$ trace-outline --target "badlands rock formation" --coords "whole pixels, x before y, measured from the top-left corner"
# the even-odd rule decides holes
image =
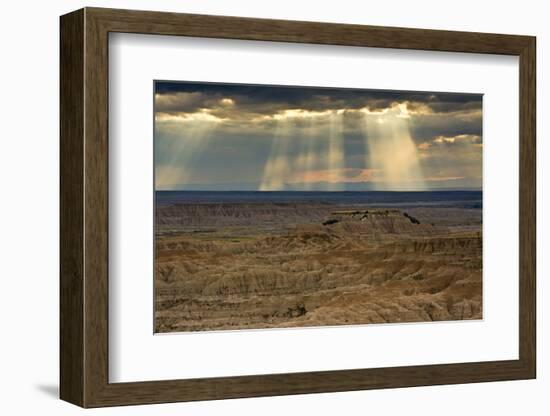
[[[157,207],[157,227],[155,275],[155,324],[157,332],[289,327],[478,319],[482,318],[482,260],[481,211],[477,209],[451,208],[417,208],[403,209],[357,206],[343,207],[320,203],[252,203],[248,204],[179,204]]]

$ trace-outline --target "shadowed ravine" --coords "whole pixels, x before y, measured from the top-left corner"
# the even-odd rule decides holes
[[[156,332],[236,329],[477,319],[482,318],[482,267],[481,210],[459,207],[374,208],[363,205],[338,205],[326,203],[219,203],[167,204],[156,207]]]

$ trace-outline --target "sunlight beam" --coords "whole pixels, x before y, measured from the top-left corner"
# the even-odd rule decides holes
[[[162,139],[167,141],[167,151],[164,152],[167,156],[163,163],[156,166],[155,173],[155,187],[157,190],[164,189],[170,189],[174,187],[180,187],[190,182],[191,178],[191,162],[198,157],[207,146],[210,138],[219,123],[207,120],[195,120],[184,123],[180,126],[176,127],[176,134],[172,137]],[[157,129],[156,135],[158,135],[159,126]]]
[[[338,111],[331,114],[330,119],[329,141],[328,146],[328,169],[332,172],[336,172],[340,173],[344,171],[344,160],[343,137],[343,112]],[[342,180],[345,179],[339,177],[327,184],[327,190],[332,191],[341,191],[343,188]]]
[[[304,178],[301,183],[304,190],[311,190],[313,184],[309,181],[305,180],[307,173],[311,171],[315,163],[317,154],[316,147],[317,142],[314,128],[315,124],[314,119],[310,117],[310,118],[301,120],[308,124],[301,130],[305,130],[302,136],[301,148],[300,152],[295,160],[295,170],[302,172],[302,178]]]
[[[270,153],[269,157],[265,165],[261,183],[259,187],[259,191],[279,191],[284,189],[292,170],[289,161],[289,135],[291,127],[289,119],[278,119],[277,121]]]
[[[400,108],[381,114],[371,114],[365,113],[365,129],[364,134],[366,146],[368,150],[365,162],[368,168],[380,170],[379,180],[372,182],[376,190],[425,190],[426,187],[416,147],[409,130],[408,117],[404,116]]]

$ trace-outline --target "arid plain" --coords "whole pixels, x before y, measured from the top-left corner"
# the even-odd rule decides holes
[[[299,201],[164,203],[156,206],[155,284],[155,332],[164,332],[249,329],[266,328],[480,319],[482,315],[482,220],[480,207],[457,203],[430,203],[407,206],[396,204],[341,204]]]

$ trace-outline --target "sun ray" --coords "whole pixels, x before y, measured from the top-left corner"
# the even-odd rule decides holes
[[[300,135],[300,148],[299,152],[293,161],[294,171],[299,173],[298,178],[301,178],[299,184],[303,190],[311,190],[312,186],[311,182],[307,180],[307,173],[311,171],[316,162],[318,141],[316,136],[315,127],[315,121],[314,117],[307,117],[300,117],[298,127]]]
[[[265,165],[261,183],[259,187],[259,191],[279,191],[284,189],[287,181],[291,173],[292,169],[289,162],[289,135],[291,128],[291,122],[288,118],[277,119],[273,140],[269,157]]]
[[[173,126],[173,135],[164,138],[165,149],[164,154],[167,155],[162,164],[157,165],[155,171],[155,187],[159,190],[185,186],[192,178],[191,166],[192,161],[198,157],[207,146],[210,138],[217,127],[218,123],[213,121],[205,120],[195,120]],[[155,143],[158,146],[160,142]]]
[[[328,169],[332,172],[338,172],[338,174],[344,171],[344,160],[343,137],[343,112],[334,112],[330,117],[329,143],[328,144]],[[332,191],[339,191],[343,189],[342,182],[343,178],[338,177],[334,181],[327,183],[327,190]]]
[[[425,183],[416,147],[410,133],[408,119],[399,108],[380,114],[365,113],[365,130],[364,134],[367,151],[365,163],[369,168],[380,170],[378,181],[373,181],[374,189],[395,190],[426,190]]]

